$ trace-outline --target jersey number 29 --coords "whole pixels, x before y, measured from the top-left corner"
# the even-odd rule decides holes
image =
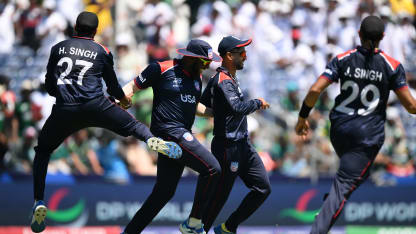
[[[359,87],[356,82],[350,81],[345,81],[341,88],[343,91],[351,88],[352,90],[351,94],[342,102],[336,108],[337,111],[350,115],[352,115],[355,113],[355,109],[346,106],[352,102],[360,95],[361,103],[367,108],[359,108],[357,111],[358,114],[364,116],[369,114],[375,110],[379,102],[380,92],[378,88],[374,84],[369,84],[362,89],[361,94],[359,94]],[[371,91],[372,97],[369,101],[367,96]]]
[[[72,71],[73,66],[73,62],[71,58],[67,57],[62,57],[59,61],[57,65],[62,67],[65,62],[67,64],[67,68],[64,72],[60,74],[60,76],[57,81],[57,85],[72,84],[73,79],[66,79],[65,77],[69,75]],[[79,59],[75,60],[75,65],[78,66],[82,66],[82,68],[78,75],[77,84],[82,86],[82,80],[84,75],[87,71],[89,69],[93,66],[93,63],[83,60],[77,60]]]

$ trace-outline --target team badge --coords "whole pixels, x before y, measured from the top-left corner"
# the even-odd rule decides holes
[[[230,169],[232,172],[237,172],[239,165],[239,163],[237,162],[231,162]]]
[[[191,133],[187,132],[183,135],[183,138],[188,141],[192,141],[193,139],[193,137]]]
[[[212,49],[208,49],[208,58],[211,59],[213,58],[213,54]]]
[[[175,76],[175,79],[173,81],[173,87],[180,87],[181,86],[182,80],[181,78],[176,78]]]
[[[200,85],[198,81],[196,79],[194,82],[195,87],[197,91],[200,91]]]

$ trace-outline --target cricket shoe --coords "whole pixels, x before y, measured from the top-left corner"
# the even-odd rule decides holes
[[[156,137],[152,137],[147,140],[147,144],[150,149],[156,151],[165,155],[173,159],[179,159],[182,155],[182,150],[179,145],[174,142],[168,141],[164,141],[163,139]]]
[[[46,227],[45,222],[46,215],[47,213],[47,208],[42,200],[37,200],[39,201],[35,201],[32,212],[31,226],[31,230],[36,233],[40,233],[40,232],[44,231],[45,227]]]
[[[214,233],[217,234],[235,234],[234,232],[230,232],[225,226],[225,223],[223,223],[219,225],[214,228]]]
[[[202,224],[198,227],[190,227],[188,223],[188,220],[185,220],[179,227],[181,233],[184,234],[206,234],[206,233],[203,227],[203,224]]]

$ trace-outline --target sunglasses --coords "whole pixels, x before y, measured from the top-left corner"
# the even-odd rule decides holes
[[[242,51],[230,51],[230,53],[237,54],[238,54],[242,57],[246,57],[246,51],[244,50]]]
[[[209,65],[212,61],[213,60],[208,60],[201,58],[199,58],[201,62],[202,62],[204,66]]]

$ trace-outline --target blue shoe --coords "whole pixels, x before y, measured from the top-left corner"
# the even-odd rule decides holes
[[[31,230],[36,233],[38,233],[42,232],[45,228],[46,227],[45,223],[44,219],[45,220],[47,212],[47,208],[42,200],[38,200],[40,201],[35,201],[35,203],[32,212],[31,226]]]
[[[236,233],[228,231],[225,226],[225,223],[223,223],[219,225],[214,228],[214,233],[217,234],[236,234]]]
[[[185,220],[180,226],[179,228],[181,233],[184,234],[206,234],[206,233],[203,227],[203,225],[202,223],[200,227],[190,227],[188,224],[188,220]]]
[[[147,144],[150,149],[156,151],[165,155],[169,157],[169,158],[176,159],[180,158],[182,155],[182,150],[179,145],[174,142],[166,141],[160,138],[156,137],[152,137],[147,140]]]

